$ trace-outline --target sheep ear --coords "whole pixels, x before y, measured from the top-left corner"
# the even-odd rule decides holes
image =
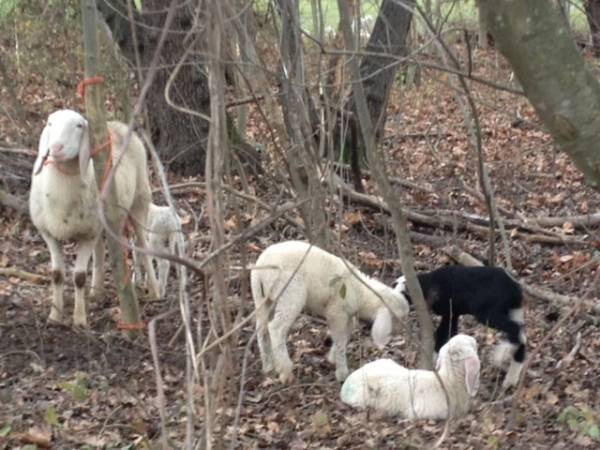
[[[472,397],[475,396],[479,388],[479,383],[480,362],[478,357],[474,356],[464,359],[465,371],[465,380],[468,394]]]
[[[79,150],[79,161],[80,175],[83,181],[86,179],[87,172],[91,155],[90,152],[90,145],[89,128],[88,123],[86,120]]]
[[[48,126],[45,126],[40,136],[38,147],[38,157],[36,160],[34,168],[34,174],[38,174],[40,171],[45,160],[48,156],[49,152],[49,131]]]
[[[391,313],[386,307],[382,307],[377,310],[374,322],[372,326],[371,333],[375,345],[380,349],[384,348],[390,340],[392,331],[392,318]]]

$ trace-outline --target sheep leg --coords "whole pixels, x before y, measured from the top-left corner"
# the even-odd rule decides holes
[[[104,271],[105,255],[104,240],[101,235],[97,240],[95,246],[92,256],[93,262],[91,289],[90,296],[92,297],[96,297],[100,295],[102,291],[103,287]]]
[[[152,299],[160,298],[160,292],[158,283],[151,259],[148,254],[142,253],[140,256],[146,272],[149,292]],[[141,224],[134,220],[134,225],[136,236],[136,245],[142,249],[146,249],[148,248],[145,230]]]
[[[289,330],[305,306],[307,295],[307,290],[305,282],[300,274],[296,274],[290,281],[284,292],[275,298],[279,298],[276,304],[272,320],[269,322],[268,327],[271,342],[274,365],[277,372],[282,383],[286,383],[292,380],[293,376],[293,364],[290,358],[287,350],[286,341]],[[292,274],[282,275],[280,286],[285,286],[287,281]]]
[[[336,351],[336,346],[335,342],[332,342],[332,344],[326,356],[327,361],[332,364],[335,364],[336,358],[335,358],[337,350]]]
[[[170,268],[170,261],[167,259],[161,258],[158,263],[158,268],[159,276],[158,283],[159,283],[160,297],[164,297],[166,292],[167,280]]]
[[[137,251],[133,251],[132,254],[133,263],[134,269],[134,281],[135,285],[140,287],[142,286],[144,281],[143,278],[139,253]]]
[[[52,303],[48,321],[59,323],[63,321],[64,301],[63,296],[65,272],[65,265],[60,244],[54,237],[44,232],[40,231],[42,237],[46,243],[51,255],[52,281]]]
[[[78,244],[74,271],[73,276],[75,288],[75,302],[73,316],[73,322],[75,326],[88,327],[87,318],[85,292],[86,274],[90,259],[96,245],[96,240],[91,240],[89,241],[80,241]]]
[[[256,311],[256,320],[257,342],[262,363],[262,367],[263,373],[269,373],[274,369],[273,356],[268,328],[269,314],[269,310],[272,306],[272,303],[263,299],[259,299],[263,303]]]
[[[341,382],[345,380],[349,374],[347,363],[346,349],[349,338],[350,322],[350,318],[344,309],[342,302],[332,301],[327,309],[325,313],[330,330],[333,342],[332,346],[333,354],[333,358],[336,365],[336,379]]]

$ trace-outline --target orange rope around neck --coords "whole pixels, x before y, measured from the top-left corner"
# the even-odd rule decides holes
[[[47,159],[43,162],[43,166],[54,165],[58,171],[65,175],[70,176],[72,176],[79,175],[79,171],[68,171],[63,167],[61,167],[60,163],[53,159]]]

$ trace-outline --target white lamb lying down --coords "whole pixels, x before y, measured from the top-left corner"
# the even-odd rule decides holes
[[[150,202],[147,221],[148,227],[148,245],[149,249],[174,255],[182,256],[184,253],[184,249],[180,248],[177,233],[181,233],[181,218],[168,206],[159,206]],[[167,281],[170,269],[170,260],[163,258],[158,259],[151,255],[150,257],[153,267],[156,260],[158,268],[158,280],[160,296],[164,297],[166,293]],[[133,253],[136,278],[136,282],[142,281],[140,264],[135,252]]]
[[[467,335],[459,334],[452,338],[441,348],[436,367],[438,374],[446,389],[448,395],[449,405],[440,382],[433,371],[407,369],[388,359],[382,359],[371,362],[350,374],[341,388],[341,400],[352,407],[370,408],[383,415],[398,415],[408,419],[443,419],[462,416],[468,412],[472,398],[476,395],[479,385],[480,362],[477,352],[477,345],[475,339]]]
[[[257,337],[264,373],[275,369],[282,383],[292,380],[292,366],[286,347],[286,338],[290,328],[304,309],[312,313],[326,318],[329,326],[333,343],[327,359],[336,364],[336,378],[342,382],[348,375],[346,347],[350,335],[352,318],[356,317],[372,322],[372,337],[378,347],[383,348],[390,339],[396,319],[407,315],[410,307],[404,296],[380,282],[365,275],[349,263],[345,263],[342,259],[308,243],[296,241],[288,241],[269,246],[260,256],[251,272],[251,288],[256,310]]]

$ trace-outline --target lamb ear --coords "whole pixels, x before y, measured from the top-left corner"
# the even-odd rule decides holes
[[[372,326],[371,333],[375,345],[380,349],[384,348],[390,340],[392,331],[392,316],[390,311],[386,307],[382,307],[377,310],[374,322]]]
[[[472,397],[474,397],[478,391],[480,382],[479,380],[480,366],[480,362],[478,356],[473,356],[464,360],[465,370],[465,380],[468,394]]]
[[[89,130],[88,122],[85,120],[85,125],[79,149],[79,161],[80,175],[82,180],[86,180],[87,172],[91,155],[90,145]]]

